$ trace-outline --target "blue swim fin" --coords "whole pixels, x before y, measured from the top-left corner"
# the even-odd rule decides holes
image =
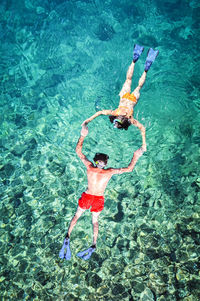
[[[96,247],[92,246],[90,247],[86,250],[80,252],[76,254],[76,255],[84,260],[88,260],[91,256],[92,254],[96,249]]]
[[[144,47],[137,44],[134,45],[133,57],[133,61],[134,63],[138,60],[144,49]]]
[[[145,69],[143,70],[147,71],[149,70],[152,64],[156,58],[159,52],[158,50],[154,50],[151,48],[149,48],[148,53],[145,64]]]
[[[70,242],[70,239],[69,238],[65,238],[64,241],[63,245],[59,253],[59,257],[62,259],[65,258],[66,260],[70,260],[71,258]],[[65,252],[66,249],[66,254]]]

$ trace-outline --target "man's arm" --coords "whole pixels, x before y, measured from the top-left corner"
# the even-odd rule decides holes
[[[82,152],[82,148],[84,140],[88,133],[88,129],[86,125],[84,125],[82,126],[81,135],[78,141],[76,148],[76,152],[79,157],[82,161],[85,166],[88,167],[92,164]]]
[[[131,118],[131,124],[132,124],[139,128],[141,132],[142,138],[142,144],[143,142],[142,147],[145,152],[146,150],[146,130],[144,126],[138,121],[132,117]]]
[[[121,174],[127,172],[132,172],[139,158],[143,155],[144,151],[143,147],[140,148],[136,151],[135,151],[131,161],[129,165],[127,165],[129,166],[125,168],[113,169],[112,170],[113,174]]]
[[[112,110],[101,110],[103,111],[99,111],[97,112],[89,118],[85,120],[82,124],[83,127],[84,123],[86,125],[91,121],[97,117],[101,115],[112,115]]]

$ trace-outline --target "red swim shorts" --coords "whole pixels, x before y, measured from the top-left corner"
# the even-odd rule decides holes
[[[80,199],[79,200],[78,204],[80,208],[85,209],[89,209],[91,207],[90,211],[93,212],[99,212],[103,210],[104,206],[104,197],[102,196],[97,196],[85,193],[86,192],[83,192]]]

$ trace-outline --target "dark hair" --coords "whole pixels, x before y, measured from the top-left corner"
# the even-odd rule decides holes
[[[106,165],[107,163],[108,158],[109,160],[109,156],[105,154],[101,153],[96,153],[94,158],[93,159],[94,161],[98,161],[99,160],[105,162]]]
[[[128,118],[124,117],[122,117],[121,120],[121,122],[116,121],[117,127],[119,129],[129,130],[128,129],[128,128],[131,124],[131,123]],[[112,124],[114,120],[117,119],[118,116],[109,116],[110,121]]]

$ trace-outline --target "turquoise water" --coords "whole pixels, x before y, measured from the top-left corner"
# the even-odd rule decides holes
[[[1,300],[120,300],[195,301],[200,300],[200,153],[200,104],[199,81],[200,57],[199,53],[200,39],[199,33],[200,5],[198,0],[139,1],[117,0],[55,1],[39,0],[7,1],[2,0],[0,6],[0,33],[1,39],[0,82],[1,88],[0,113],[0,198],[0,243],[1,261],[0,292]],[[145,46],[145,50],[135,67],[133,89],[143,71],[148,47],[158,48],[160,53],[147,75],[147,80],[141,92],[140,100],[135,109],[135,117],[146,126],[147,151],[137,163],[135,170],[131,173],[113,177],[109,183],[105,195],[105,208],[100,216],[100,225],[97,249],[88,262],[81,260],[74,255],[92,244],[92,225],[90,212],[86,212],[78,222],[71,235],[72,260],[68,262],[60,259],[58,255],[69,223],[77,207],[77,201],[87,185],[85,168],[74,151],[79,137],[82,122],[96,111],[97,107],[101,109],[115,109],[119,101],[118,94],[124,82],[128,66],[131,62],[134,42]],[[106,116],[99,117],[89,124],[89,134],[84,143],[83,151],[91,161],[96,151],[109,154],[108,167],[119,167],[128,165],[133,153],[141,144],[140,133],[132,127],[127,132],[114,130]]]

